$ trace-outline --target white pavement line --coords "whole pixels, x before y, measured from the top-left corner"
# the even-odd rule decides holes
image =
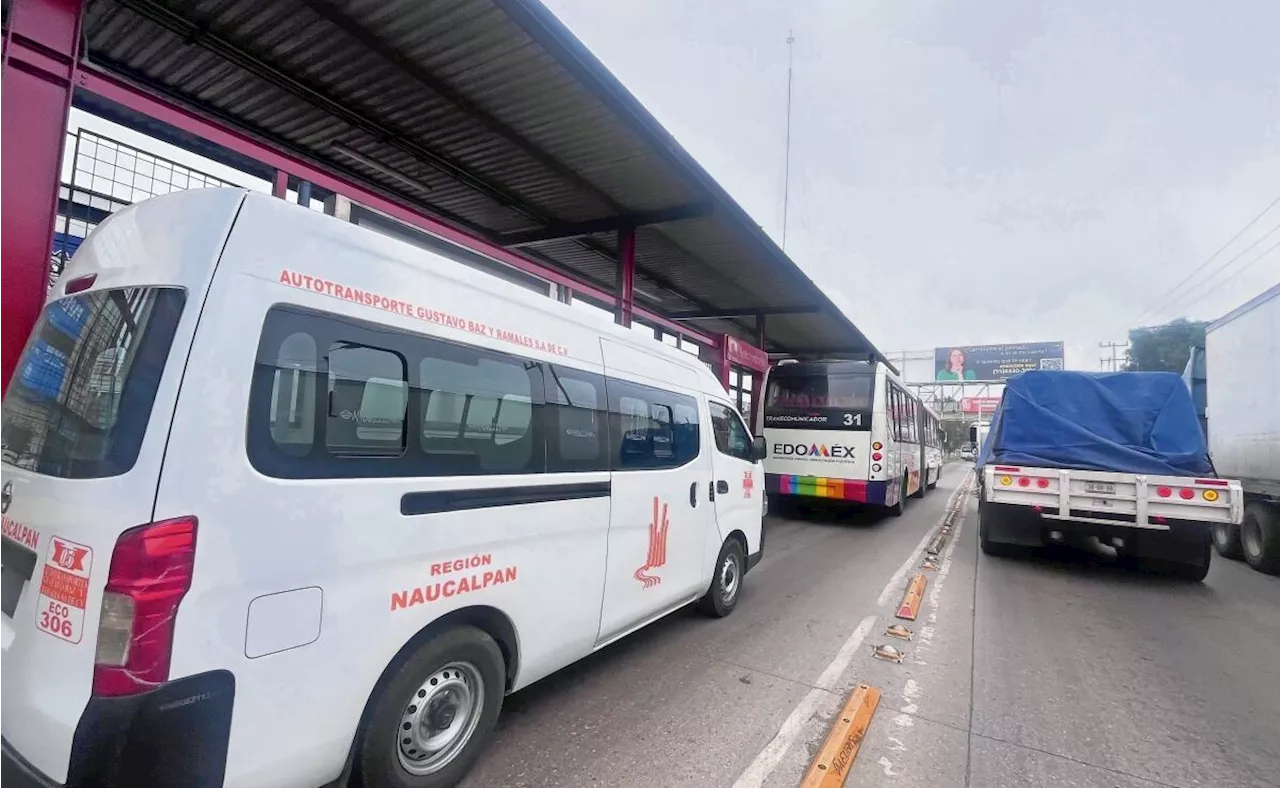
[[[815,687],[806,694],[783,722],[778,732],[733,784],[733,788],[759,788],[781,762],[787,751],[802,733],[806,724],[816,711],[824,696],[829,695],[861,646],[863,641],[877,621],[878,615],[869,615],[862,620],[817,680]],[[894,593],[899,592],[902,579],[915,565],[928,542],[952,511],[960,494],[967,489],[963,481],[952,494],[938,523],[930,529],[891,578],[878,598],[877,607],[883,607]]]
[[[734,783],[734,788],[759,788],[779,764],[787,751],[803,731],[805,725],[815,712],[825,696],[829,696],[836,683],[853,658],[877,620],[877,616],[871,615],[863,619],[819,678],[816,687],[807,693],[784,721],[777,734],[762,750]]]
[[[900,586],[907,573],[916,567],[920,555],[937,530],[951,515],[956,506],[958,497],[963,492],[967,492],[968,473],[965,478],[956,488],[948,500],[941,517],[937,523],[925,533],[920,542],[894,574],[877,599],[877,607],[885,607],[900,591]]]

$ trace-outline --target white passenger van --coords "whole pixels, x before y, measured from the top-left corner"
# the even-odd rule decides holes
[[[505,696],[691,602],[715,617],[733,611],[747,570],[761,557],[762,479],[760,452],[720,384],[698,360],[429,252],[269,197],[236,190],[199,190],[157,197],[110,216],[82,245],[52,294],[3,402],[3,734],[5,779],[59,785],[312,787],[328,784],[411,787],[452,785],[476,762]]]

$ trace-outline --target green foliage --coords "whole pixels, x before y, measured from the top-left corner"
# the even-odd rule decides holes
[[[1126,371],[1165,371],[1181,373],[1188,362],[1191,346],[1203,346],[1207,322],[1191,321],[1180,318],[1161,326],[1136,328],[1129,332],[1129,348],[1127,352]]]

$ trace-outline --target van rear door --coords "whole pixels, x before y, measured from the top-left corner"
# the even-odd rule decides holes
[[[156,469],[135,468],[185,296],[179,288],[128,288],[88,292],[55,301],[47,307],[21,359],[3,403],[3,651],[6,690],[3,695],[3,734],[26,760],[59,782],[65,780],[72,737],[92,688],[100,605],[116,540],[124,531],[149,522],[156,488]]]
[[[92,696],[144,693],[168,678],[168,651],[158,648],[182,593],[176,576],[159,577],[157,559],[184,547],[174,533],[188,526],[168,526],[164,544],[137,538],[151,521],[170,420],[201,302],[243,193],[230,190],[201,190],[155,198],[112,215],[89,236],[67,268],[36,325],[5,393],[0,431],[0,506],[3,510],[2,615],[4,690],[0,703],[5,760],[15,754],[57,784],[67,781],[76,729],[85,720],[83,735],[97,738],[114,733],[85,713]],[[150,619],[162,594],[170,605],[168,621]],[[104,609],[104,590],[114,592]]]

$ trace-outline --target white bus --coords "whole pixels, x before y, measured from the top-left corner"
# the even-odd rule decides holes
[[[901,515],[907,496],[918,497],[925,493],[924,468],[918,400],[885,364],[859,361],[785,361],[773,367],[766,376],[765,399],[758,426],[768,445],[765,463],[765,488],[770,495],[817,497],[887,507],[892,514]]]
[[[81,246],[52,293],[3,401],[3,769],[39,784],[307,788],[329,784],[431,788],[455,784],[479,756],[507,695],[687,604],[721,617],[737,605],[745,573],[761,557],[762,455],[722,386],[697,359],[430,252],[265,195],[210,188],[154,198],[111,215]]]
[[[945,434],[938,416],[934,411],[922,402],[917,402],[917,409],[920,420],[920,432],[922,453],[921,466],[925,478],[924,487],[926,491],[935,488],[940,479],[943,463],[943,446]]]

